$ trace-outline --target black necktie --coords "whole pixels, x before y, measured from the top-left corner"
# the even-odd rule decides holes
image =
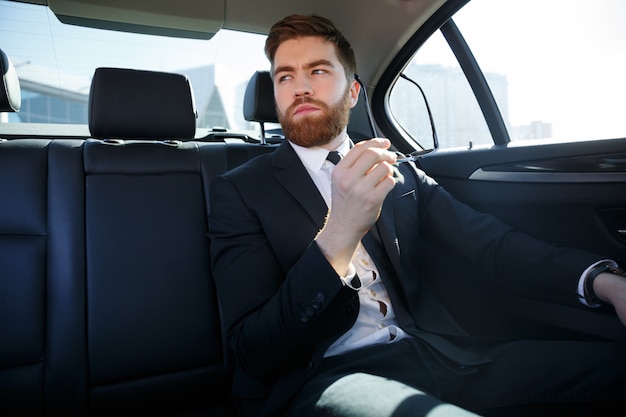
[[[330,152],[329,152],[326,159],[336,165],[342,158],[342,154],[337,151],[332,151]]]

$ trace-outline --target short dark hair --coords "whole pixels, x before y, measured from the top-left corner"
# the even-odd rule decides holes
[[[283,42],[300,37],[320,37],[335,44],[337,55],[339,60],[343,66],[348,79],[352,79],[356,71],[356,61],[354,52],[350,44],[337,27],[329,19],[314,15],[290,15],[275,23],[271,28],[265,43],[265,52],[273,69],[275,54],[278,48]]]

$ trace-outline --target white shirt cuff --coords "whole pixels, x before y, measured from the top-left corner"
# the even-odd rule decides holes
[[[356,269],[352,263],[350,263],[348,272],[347,272],[346,276],[339,276],[342,281],[343,285],[347,286],[357,291],[361,289],[361,283],[356,274]]]

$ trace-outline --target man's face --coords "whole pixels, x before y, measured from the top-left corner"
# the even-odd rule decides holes
[[[334,45],[320,37],[301,37],[283,42],[277,49],[274,59],[274,88],[278,117],[287,138],[300,146],[309,147],[326,145],[343,132],[347,126],[350,110],[357,103],[359,87],[355,80],[348,83],[344,68],[338,59]]]

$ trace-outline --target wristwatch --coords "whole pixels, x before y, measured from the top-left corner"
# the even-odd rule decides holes
[[[592,269],[589,273],[585,280],[584,287],[584,292],[585,298],[589,304],[593,304],[600,305],[605,303],[601,299],[597,297],[593,288],[593,283],[596,278],[602,273],[607,272],[624,277],[626,277],[626,271],[618,267],[614,266],[610,264],[601,264]]]

